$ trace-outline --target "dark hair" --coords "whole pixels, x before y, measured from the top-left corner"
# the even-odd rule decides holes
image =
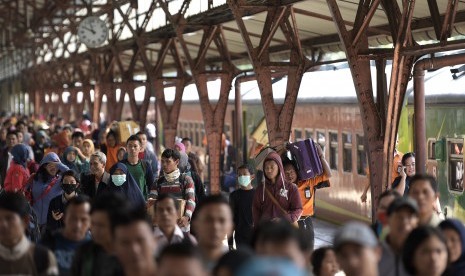
[[[117,215],[112,218],[111,219],[112,229],[112,233],[114,234],[117,227],[130,225],[136,222],[144,222],[148,224],[150,227],[151,223],[144,208],[135,208],[131,207],[124,210],[121,210]]]
[[[18,139],[18,132],[15,130],[10,130],[8,131],[6,136],[8,137],[10,135],[15,135]]]
[[[17,128],[20,124],[21,125],[27,126],[26,122],[22,120],[18,120],[16,124],[15,125]]]
[[[180,155],[179,151],[178,151],[174,149],[169,149],[164,150],[161,156],[162,157],[167,158],[171,158],[176,161],[176,160],[180,160]]]
[[[402,158],[401,161],[402,165],[405,166],[405,163],[407,159],[412,157],[415,158],[415,153],[413,152],[407,152],[409,153],[405,153]]]
[[[86,195],[81,194],[71,198],[66,204],[65,209],[65,214],[66,212],[70,206],[75,205],[75,206],[80,205],[87,203],[90,205],[90,198]]]
[[[236,250],[230,251],[222,256],[218,261],[213,269],[212,275],[216,276],[220,275],[219,272],[220,269],[223,268],[227,269],[230,273],[230,275],[235,275],[240,267],[254,256],[254,253],[250,249],[244,248],[240,248]]]
[[[117,135],[115,131],[111,130],[107,133],[106,138],[110,138],[108,137],[113,136],[117,141]]]
[[[6,192],[2,192],[4,193],[0,193],[0,209],[8,210],[17,214],[22,218],[27,216],[29,212],[29,208],[27,199],[21,194],[20,193]]]
[[[137,132],[135,135],[137,136],[142,135],[146,135],[147,137],[147,134],[145,132],[141,131]]]
[[[85,137],[83,132],[79,131],[75,131],[72,135],[71,139],[72,137],[72,139],[77,138],[82,138],[84,139]]]
[[[192,141],[189,137],[185,137],[180,141],[183,143],[187,141],[192,143]]]
[[[158,196],[156,202],[155,200],[154,209],[155,212],[158,205],[158,203],[166,199],[171,199],[173,202],[175,206],[176,210],[179,210],[179,204],[176,198],[170,194],[163,194]]]
[[[124,213],[126,210],[130,209],[130,203],[122,194],[114,192],[105,192],[100,194],[93,200],[90,213],[99,212],[105,212],[108,216],[110,223],[111,228],[113,229],[115,221],[118,217],[118,214],[122,212]]]
[[[409,187],[409,194],[412,189],[412,186],[417,182],[421,181],[425,181],[429,182],[430,185],[434,192],[437,193],[438,191],[438,185],[434,177],[426,174],[416,174],[411,178],[410,182]]]
[[[246,170],[250,173],[252,174],[253,173],[253,169],[249,166],[246,164],[242,164],[244,165],[240,165],[237,169],[237,173],[239,170]]]
[[[301,251],[307,251],[310,246],[304,236],[293,226],[289,222],[285,220],[281,220],[277,221],[265,221],[259,224],[252,235],[251,244],[255,250],[259,243],[266,243],[270,242],[275,243],[282,243],[294,240],[298,244]]]
[[[429,226],[420,226],[413,230],[409,235],[406,240],[404,244],[403,251],[403,257],[402,257],[405,268],[409,274],[414,275],[416,274],[416,269],[413,264],[416,251],[420,245],[430,238],[434,236],[438,238],[444,245],[447,250],[447,243],[445,237],[439,229]]]
[[[220,194],[215,194],[217,195],[210,195],[204,198],[196,207],[194,212],[192,216],[192,221],[194,221],[203,208],[209,205],[216,204],[223,204],[227,206],[230,208],[229,202],[227,198],[224,196]]]
[[[328,246],[329,247],[322,247],[317,249],[312,253],[311,258],[311,263],[313,268],[313,272],[315,276],[319,276],[321,272],[321,267],[327,252],[331,250],[334,251],[334,249],[333,248]]]
[[[402,197],[396,190],[390,189],[391,190],[387,190],[382,193],[381,194],[378,199],[378,206],[380,202],[383,198],[390,196],[393,196],[395,200],[396,199]]]
[[[142,144],[141,140],[136,134],[134,135],[129,136],[129,137],[126,142],[127,145],[130,141],[138,141],[140,145],[141,144]]]
[[[77,183],[80,183],[80,179],[78,174],[73,170],[68,170],[62,173],[61,182],[62,183],[64,178],[66,177],[64,176],[71,176],[75,179]]]
[[[177,244],[172,244],[165,247],[164,247],[156,261],[160,264],[163,260],[164,259],[169,257],[186,258],[192,258],[198,260],[202,265],[203,263],[203,259],[201,253],[198,248],[192,245],[193,244],[183,243],[175,243]]]

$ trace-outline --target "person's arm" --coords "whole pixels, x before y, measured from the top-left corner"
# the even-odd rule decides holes
[[[291,222],[295,222],[299,219],[301,215],[303,210],[300,196],[298,190],[297,186],[295,184],[291,184],[289,191],[288,190],[289,196],[289,205],[288,214],[291,221]]]
[[[367,193],[370,188],[370,183],[369,180],[365,186],[364,190],[361,196],[361,200],[363,204],[364,203],[367,201]]]
[[[146,166],[145,178],[146,180],[147,190],[148,194],[153,194],[153,193],[155,189],[155,184],[154,186],[155,180],[154,175],[152,171],[152,169],[149,163],[144,160],[141,160],[141,162],[145,162]]]
[[[231,232],[229,233],[228,234],[228,245],[230,250],[234,249],[233,248],[234,242],[233,236],[233,233],[235,229],[235,224],[234,222],[233,224],[233,228]],[[235,222],[235,216],[236,218],[235,211],[235,205],[233,193],[232,192],[229,196],[229,201],[231,209],[233,213],[233,221]]]
[[[318,143],[315,143],[318,153],[323,169],[325,175],[329,178],[332,176],[331,171],[329,164],[325,158],[325,156],[323,151],[321,147]]]
[[[158,161],[156,156],[152,151],[151,154],[151,166],[154,180],[155,179],[159,178],[158,177]]]
[[[404,195],[405,188],[406,184],[406,178],[407,176],[405,172],[405,167],[403,167],[400,173],[401,176],[400,176],[400,180],[398,183],[398,185],[394,185],[397,183],[395,183],[392,184],[392,189],[395,189],[400,195]],[[398,178],[396,178],[396,180],[393,182],[397,182],[396,181]]]
[[[190,221],[196,206],[195,199],[195,186],[193,181],[192,178],[186,175],[184,179],[185,183],[186,181],[185,188],[185,195],[186,205],[184,214],[183,218],[186,217],[188,218],[188,221]]]

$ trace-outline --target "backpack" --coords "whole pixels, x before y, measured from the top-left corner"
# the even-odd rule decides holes
[[[188,173],[181,173],[178,179],[179,184],[181,188],[182,194],[182,198],[185,198],[185,191],[186,187],[185,178],[187,174]],[[158,194],[160,194],[160,184],[164,183],[166,180],[167,179],[163,176],[160,176],[156,182],[156,183]]]
[[[205,186],[204,185],[201,180],[199,175],[194,171],[190,171],[186,173],[193,179],[193,180],[195,188],[195,200],[196,204],[197,204],[203,200],[206,196]]]

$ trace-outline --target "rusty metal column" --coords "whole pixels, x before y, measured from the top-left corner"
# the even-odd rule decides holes
[[[234,138],[235,142],[236,152],[236,169],[243,163],[241,151],[242,153],[242,131],[243,127],[242,114],[242,109],[241,86],[241,81],[239,76],[235,80],[235,110],[236,132],[236,137]]]
[[[413,75],[414,79],[414,145],[416,169],[416,173],[426,173],[426,156],[427,152],[426,139],[426,131],[425,96],[425,90],[424,81],[425,71],[420,68],[416,68]]]

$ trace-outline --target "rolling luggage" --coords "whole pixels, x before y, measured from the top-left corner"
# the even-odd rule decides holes
[[[297,172],[300,180],[304,180],[316,177],[317,175],[321,175],[323,173],[323,169],[318,153],[316,146],[314,141],[310,139],[305,140],[289,144],[287,147],[296,163],[297,167]]]

